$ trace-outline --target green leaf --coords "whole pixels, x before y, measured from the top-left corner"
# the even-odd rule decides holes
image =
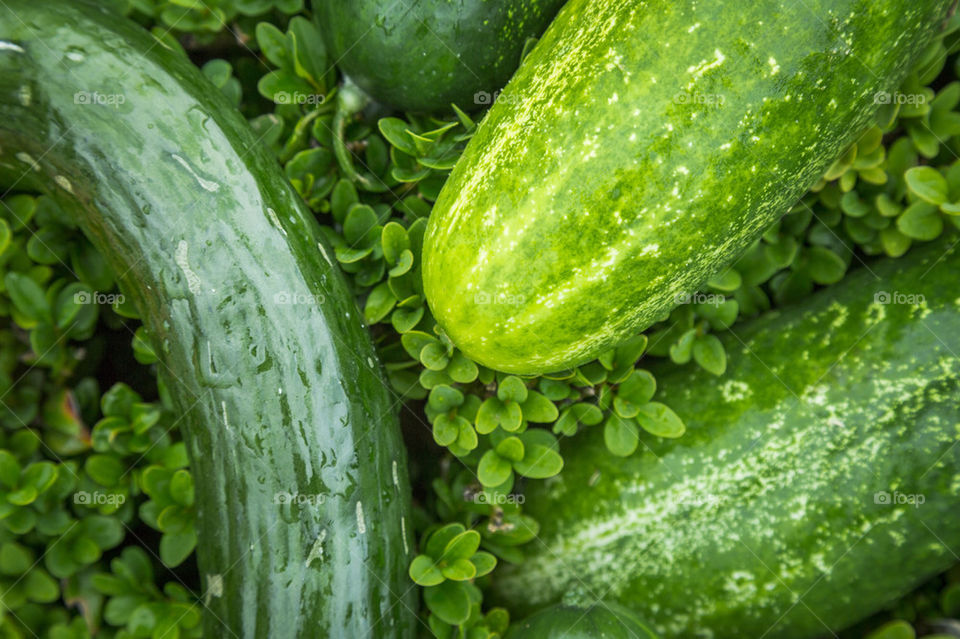
[[[59,474],[59,467],[51,462],[47,461],[33,462],[27,466],[22,473],[19,482],[20,487],[31,487],[39,493],[43,493],[53,485]]]
[[[934,205],[943,204],[947,199],[948,188],[946,180],[940,172],[930,166],[918,166],[907,170],[904,175],[907,185],[911,192],[924,201]]]
[[[0,449],[0,482],[8,488],[12,488],[16,486],[19,480],[21,470],[18,462],[15,456],[7,450]]]
[[[578,425],[581,423],[588,426],[599,424],[603,417],[603,413],[596,405],[587,403],[577,403],[563,410],[557,422],[554,424],[553,431],[558,434],[563,434],[568,436],[572,436],[576,434]]]
[[[97,454],[89,456],[85,463],[84,468],[87,474],[96,482],[102,486],[109,487],[115,486],[124,473],[125,469],[123,465],[117,457],[110,455],[104,455]]]
[[[521,461],[524,457],[524,445],[521,439],[515,436],[511,436],[504,439],[498,443],[494,449],[498,456],[511,462],[516,462]]]
[[[189,470],[185,469],[179,469],[172,474],[168,488],[171,498],[178,504],[185,507],[189,507],[193,505],[195,496],[195,491],[193,479]]]
[[[47,572],[40,568],[37,568],[28,572],[24,580],[24,589],[29,600],[36,603],[52,603],[60,598],[60,590],[59,583],[50,576]]]
[[[464,532],[466,529],[461,523],[450,523],[432,532],[429,536],[425,545],[424,552],[438,562],[443,555],[445,549],[449,542]]]
[[[516,432],[522,424],[523,416],[521,406],[514,402],[505,405],[497,396],[485,399],[479,409],[476,420],[477,430],[480,434],[488,434],[494,431],[498,425],[508,432]]]
[[[540,423],[552,423],[558,418],[559,412],[555,404],[539,392],[527,390],[527,398],[521,405],[523,417],[529,422]]]
[[[455,381],[461,383],[471,383],[477,379],[479,372],[477,365],[471,360],[458,351],[455,351],[451,358],[445,370],[448,375]],[[423,307],[420,308],[422,314]]]
[[[620,384],[617,391],[618,396],[638,406],[647,403],[653,396],[656,390],[656,381],[653,375],[648,371],[641,369],[635,369],[629,377]]]
[[[472,424],[465,418],[458,416],[455,421],[459,426],[459,434],[456,442],[456,446],[467,451],[471,451],[477,448],[479,444],[478,436]]]
[[[488,450],[483,456],[479,463],[477,472],[478,478],[484,486],[498,486],[506,481],[511,475],[513,468],[509,461],[505,460],[500,457],[492,450]]]
[[[476,577],[481,577],[491,572],[496,567],[497,561],[494,555],[481,551],[474,554],[470,559],[476,569]]]
[[[677,364],[685,364],[689,362],[692,356],[693,345],[697,335],[696,329],[690,329],[683,334],[670,348],[669,352],[671,360]]]
[[[642,428],[655,436],[667,438],[677,438],[683,435],[685,431],[685,426],[680,418],[666,405],[656,402],[651,402],[642,407],[637,419]]]
[[[321,36],[314,24],[302,16],[295,16],[290,21],[288,27],[288,35],[292,38],[294,57],[294,65],[298,75],[306,79],[310,79],[317,83],[322,82],[322,77],[328,66],[326,49]]]
[[[383,250],[384,257],[389,264],[395,264],[399,259],[401,254],[405,251],[409,250],[410,244],[406,229],[398,223],[391,221],[382,228],[381,235],[381,243]]]
[[[262,22],[257,24],[255,31],[256,41],[265,57],[277,67],[285,68],[292,68],[292,63],[288,49],[288,43],[286,37],[279,29],[269,22]]]
[[[409,125],[401,119],[392,117],[380,119],[377,126],[384,137],[392,146],[406,154],[414,157],[418,156],[418,151],[409,132]]]
[[[866,639],[916,639],[916,634],[913,628],[908,622],[901,620],[896,620],[888,623],[875,630],[868,635]]]
[[[197,541],[196,532],[192,529],[185,532],[174,534],[166,533],[161,537],[160,546],[160,558],[167,567],[175,567],[179,565],[188,558],[195,548]]]
[[[427,369],[434,371],[443,371],[450,361],[446,346],[439,342],[435,342],[424,347],[420,354],[420,360]]]
[[[436,586],[424,588],[424,600],[430,611],[446,623],[453,625],[460,625],[466,622],[470,615],[471,606],[466,583],[448,581]]]
[[[418,306],[414,308],[397,308],[391,316],[391,323],[395,331],[400,334],[406,333],[412,330],[421,320],[426,312],[424,306]],[[473,379],[466,380],[456,377],[452,369],[453,361],[448,366],[448,372],[454,380],[463,383],[467,383]]]
[[[840,281],[846,273],[847,265],[841,257],[829,249],[819,246],[813,246],[806,253],[806,272],[815,283],[826,285],[833,284]]]
[[[318,100],[315,96],[315,90],[309,84],[289,71],[280,69],[273,71],[261,77],[257,85],[258,92],[265,98],[279,105],[285,105],[298,104],[308,99]]]
[[[445,414],[439,414],[433,422],[433,433],[434,439],[439,446],[449,446],[458,440],[460,433],[460,428],[459,417],[452,418]]]
[[[442,568],[442,572],[443,576],[454,581],[465,581],[475,578],[477,570],[473,563],[468,559],[457,559]]]
[[[462,392],[456,389],[446,385],[440,385],[435,387],[430,391],[429,400],[429,404],[432,409],[441,412],[447,412],[463,404],[464,400],[464,396]]]
[[[44,291],[32,278],[17,272],[8,272],[5,278],[5,284],[9,295],[14,305],[21,314],[35,322],[45,321],[52,321],[50,306],[46,298]]]
[[[16,575],[24,573],[30,568],[34,561],[34,554],[29,548],[12,541],[7,541],[0,546],[0,573],[7,575]]]
[[[436,338],[426,333],[419,331],[410,331],[403,334],[401,338],[401,342],[404,348],[410,356],[419,361],[421,352],[427,345],[438,343]]]
[[[528,389],[521,379],[515,376],[508,376],[501,381],[498,387],[497,396],[502,402],[514,401],[512,402],[522,403],[527,400]]]
[[[604,426],[604,441],[609,451],[616,456],[627,457],[635,452],[639,444],[638,430],[634,420],[623,418],[616,414],[610,414]]]
[[[943,222],[938,210],[934,205],[923,202],[915,202],[906,209],[897,220],[897,229],[906,236],[913,239],[924,241],[935,239],[940,235],[943,229]]]
[[[717,337],[711,334],[707,334],[696,340],[693,349],[693,358],[702,368],[715,375],[720,376],[726,371],[727,359],[723,345]]]
[[[409,569],[409,575],[412,581],[421,586],[427,587],[438,585],[444,581],[444,575],[436,565],[433,559],[426,555],[420,554],[411,563]]]
[[[0,218],[0,256],[2,256],[10,244],[12,236],[12,232],[8,223],[4,218]]]
[[[390,312],[395,307],[397,300],[387,282],[380,282],[370,293],[366,301],[364,308],[364,318],[367,323],[371,325],[375,324],[383,320]]]
[[[442,560],[447,562],[454,561],[458,559],[468,559],[478,550],[481,538],[479,533],[474,530],[465,530],[448,541],[444,549],[442,556]]]
[[[563,460],[559,453],[552,448],[542,445],[536,444],[531,446],[526,446],[525,454],[523,459],[513,464],[515,470],[521,475],[529,478],[544,479],[557,475],[563,469]]]
[[[369,205],[355,205],[349,211],[343,225],[344,238],[351,247],[368,247],[379,238],[380,230],[376,213]]]
[[[414,261],[414,256],[411,250],[405,249],[400,255],[394,266],[389,271],[389,275],[395,278],[404,275],[412,269]]]

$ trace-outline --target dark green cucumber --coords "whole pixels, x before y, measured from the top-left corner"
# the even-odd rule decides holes
[[[0,5],[0,168],[7,186],[47,191],[70,209],[115,270],[154,339],[165,381],[182,413],[181,426],[195,478],[206,636],[238,638],[413,637],[417,597],[406,575],[412,532],[405,455],[392,402],[350,292],[311,225],[310,216],[269,151],[259,143],[242,117],[186,58],[168,49],[143,29],[92,3],[73,0],[4,0]]]
[[[503,87],[517,68],[526,40],[540,35],[566,0],[404,0],[396,3],[379,0],[314,0],[313,7],[332,61],[374,100],[405,110],[426,111],[449,109],[451,102],[468,111],[491,105],[496,91]]]
[[[562,599],[587,606],[601,596],[631,608],[666,638],[807,638],[828,635],[872,612],[956,561],[960,542],[960,310],[960,250],[952,237],[900,258],[872,264],[796,306],[737,327],[724,341],[730,363],[722,380],[699,369],[665,366],[655,370],[661,397],[684,419],[688,432],[678,440],[646,439],[639,454],[623,460],[608,454],[599,427],[564,448],[565,469],[557,479],[529,488],[525,509],[541,523],[540,539],[523,565],[504,568],[493,585],[498,596],[521,612]]]
[[[654,632],[628,610],[616,604],[601,602],[589,608],[584,608],[556,605],[541,611],[522,621],[512,624],[506,639],[606,639],[658,639]]]
[[[436,203],[424,243],[425,294],[436,319],[465,354],[491,368],[518,373],[542,373],[586,362],[661,318],[682,294],[692,292],[730,263],[817,181],[878,108],[877,91],[894,91],[943,19],[951,0],[571,0],[562,10],[511,81],[470,142]]]

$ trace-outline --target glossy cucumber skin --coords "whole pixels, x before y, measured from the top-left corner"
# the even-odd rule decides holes
[[[730,363],[721,380],[692,366],[652,368],[660,385],[658,399],[677,410],[689,431],[676,441],[645,438],[638,454],[626,459],[615,458],[605,448],[600,427],[583,434],[563,450],[565,469],[558,479],[530,486],[524,509],[541,523],[541,542],[522,566],[504,568],[494,585],[497,599],[517,604],[517,614],[558,600],[587,606],[600,595],[631,608],[665,638],[803,638],[829,635],[878,609],[954,563],[960,535],[960,365],[960,289],[956,282],[960,251],[951,237],[897,259],[877,262],[797,305],[736,327],[724,340]],[[923,495],[923,505],[911,505],[909,495]],[[882,303],[885,295],[899,303]]]
[[[242,638],[361,637],[413,637],[417,597],[405,573],[413,540],[405,455],[392,400],[351,294],[311,224],[315,224],[267,148],[257,141],[242,117],[188,60],[167,49],[138,26],[88,2],[7,0],[0,7],[0,172],[8,185],[47,191],[76,213],[83,229],[107,257],[152,335],[167,385],[183,416],[179,424],[188,448],[196,489],[205,636]]]
[[[951,0],[760,0],[755,2],[680,0],[571,0],[561,11],[483,121],[436,202],[424,242],[425,294],[436,319],[465,354],[488,367],[513,373],[538,374],[581,365],[663,317],[684,293],[692,293],[741,254],[759,234],[793,205],[869,122],[879,91],[894,91],[947,13]]]
[[[628,610],[616,604],[602,602],[590,608],[556,605],[536,613],[527,619],[513,623],[505,639],[555,639],[559,637],[566,639],[658,639],[657,635],[644,623]]]
[[[466,112],[489,106],[495,92],[504,86],[518,66],[525,43],[541,34],[566,0],[405,0],[396,3],[379,0],[314,0],[313,6],[317,21],[323,33],[330,57],[356,84],[377,101],[408,111],[448,110],[453,102]]]

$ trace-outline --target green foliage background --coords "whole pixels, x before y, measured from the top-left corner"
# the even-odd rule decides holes
[[[900,89],[861,136],[793,210],[765,233],[737,263],[647,331],[584,367],[536,379],[502,375],[471,362],[436,327],[423,298],[419,271],[423,232],[433,202],[481,115],[453,108],[434,117],[388,114],[343,87],[300,0],[103,0],[191,58],[244,115],[316,215],[365,312],[393,389],[407,400],[404,416],[412,457],[420,544],[409,574],[422,587],[425,636],[485,638],[504,633],[510,623],[506,610],[483,607],[483,588],[498,562],[518,562],[539,528],[517,497],[524,481],[538,481],[563,471],[558,441],[587,428],[602,428],[611,455],[635,454],[640,428],[660,437],[682,437],[685,426],[670,408],[656,401],[656,379],[643,367],[646,358],[669,358],[676,366],[700,366],[721,378],[727,359],[716,334],[740,321],[842,281],[847,271],[875,255],[895,257],[960,225],[960,76],[953,22]],[[192,554],[196,543],[193,481],[172,405],[154,373],[155,356],[134,309],[126,304],[102,258],[48,197],[8,191],[0,201],[0,565],[0,638],[197,637],[203,600]],[[939,577],[844,636],[880,639],[959,636],[960,570]]]

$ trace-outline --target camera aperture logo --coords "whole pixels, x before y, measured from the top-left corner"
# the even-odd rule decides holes
[[[879,491],[874,494],[874,503],[878,505],[909,505],[917,508],[925,503],[925,495],[921,494],[908,494],[895,491],[892,493],[885,491]]]

